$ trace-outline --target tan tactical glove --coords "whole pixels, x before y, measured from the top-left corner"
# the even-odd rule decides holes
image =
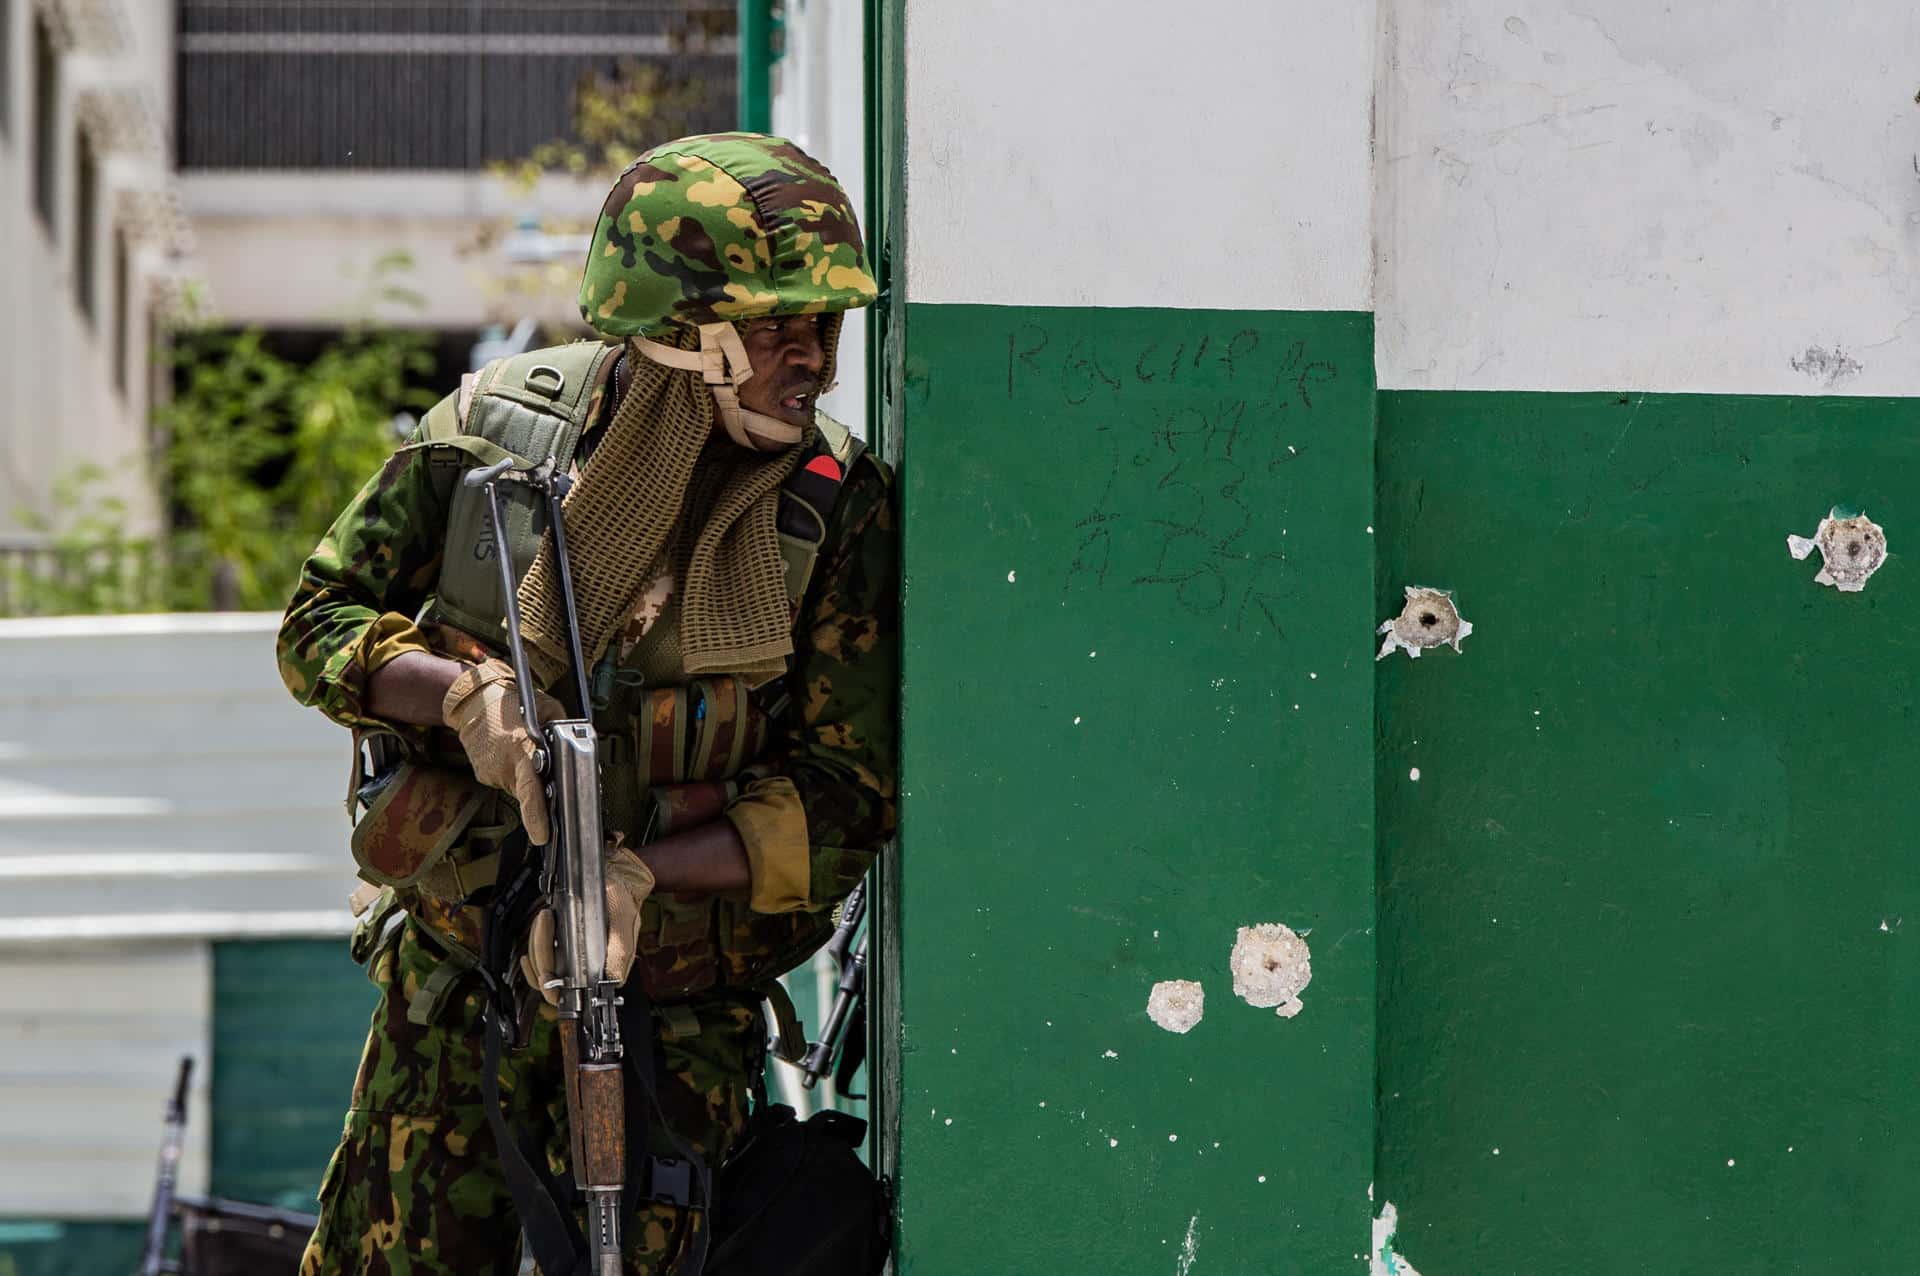
[[[457,733],[479,782],[506,792],[517,801],[528,837],[536,845],[545,845],[551,832],[542,781],[532,762],[538,742],[523,720],[518,689],[512,667],[497,657],[462,673],[451,685],[442,703],[443,721]],[[564,708],[551,697],[536,691],[536,708],[544,720],[564,716]]]
[[[637,948],[642,906],[655,887],[655,875],[633,851],[622,848],[607,856],[604,867],[608,922],[607,979],[624,985],[631,970]],[[521,959],[521,970],[528,983],[542,994],[550,1004],[558,1005],[559,991],[555,973],[555,917],[552,909],[542,909],[531,921],[526,954]]]

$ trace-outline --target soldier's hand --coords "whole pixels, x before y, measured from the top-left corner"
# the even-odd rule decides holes
[[[655,887],[655,875],[632,851],[622,848],[606,856],[605,865],[608,934],[606,974],[615,983],[624,984],[630,974],[637,949],[641,908]],[[559,984],[556,978],[555,919],[551,909],[541,909],[530,923],[527,950],[520,963],[524,978],[551,1004],[559,1004]]]
[[[478,781],[506,792],[517,801],[528,837],[536,845],[545,845],[551,833],[542,780],[532,761],[539,742],[523,719],[518,689],[512,667],[497,657],[464,672],[452,683],[442,703],[443,721],[458,734]],[[563,716],[563,707],[551,697],[536,691],[536,708],[543,720]]]

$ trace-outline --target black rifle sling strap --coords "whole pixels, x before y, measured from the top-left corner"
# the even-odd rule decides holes
[[[488,1121],[499,1151],[502,1173],[532,1253],[541,1271],[586,1276],[588,1265],[587,1247],[570,1210],[559,1203],[561,1184],[541,1171],[508,1127],[501,1109],[497,1075],[505,1032],[497,1006],[490,1006],[486,1016],[484,1072],[482,1086]]]
[[[693,1276],[704,1270],[712,1223],[712,1173],[703,1156],[676,1132],[659,1102],[654,1054],[655,1036],[650,1004],[637,973],[624,986],[618,1013],[627,1075],[632,1087],[626,1102],[627,1183],[625,1193],[626,1214],[631,1217],[640,1202],[650,1200],[673,1204],[684,1211],[698,1208],[705,1217],[695,1234],[691,1251],[675,1270]],[[679,1156],[677,1160],[651,1156],[647,1136],[650,1113]]]
[[[501,1104],[498,1075],[506,1035],[515,1018],[515,975],[512,955],[513,937],[523,931],[537,901],[538,869],[523,832],[516,832],[502,848],[499,879],[493,899],[483,914],[482,938],[483,960],[479,967],[487,986],[482,1094],[489,1127],[497,1146],[504,1179],[534,1257],[543,1273],[585,1276],[588,1264],[587,1246],[572,1213],[570,1185],[554,1179],[544,1171],[544,1155],[530,1155],[507,1124]]]

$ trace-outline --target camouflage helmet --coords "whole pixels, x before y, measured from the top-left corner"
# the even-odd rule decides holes
[[[655,147],[627,168],[610,193],[596,222],[579,294],[580,313],[589,325],[610,338],[659,334],[677,325],[700,326],[772,315],[837,312],[871,304],[878,294],[850,200],[826,168],[785,139],[746,132],[687,137]]]

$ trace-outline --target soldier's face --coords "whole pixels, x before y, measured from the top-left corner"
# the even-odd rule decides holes
[[[739,331],[754,374],[739,391],[740,406],[803,428],[812,423],[825,357],[819,317],[810,314],[754,319],[742,325]]]

